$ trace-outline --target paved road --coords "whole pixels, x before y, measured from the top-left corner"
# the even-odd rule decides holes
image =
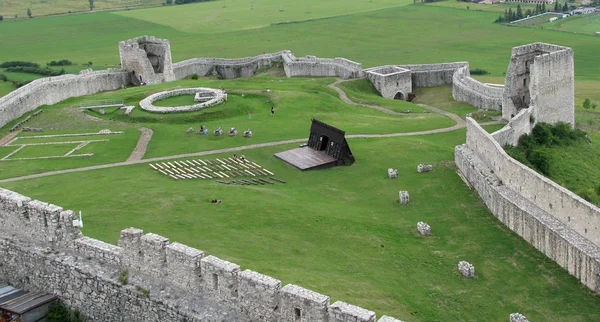
[[[307,138],[295,139],[278,141],[214,150],[183,154],[144,159],[140,159],[132,158],[136,150],[127,161],[72,169],[59,170],[24,176],[0,180],[0,183],[18,181],[56,175],[80,172],[124,166],[149,163],[184,158],[189,158],[208,155],[235,152],[259,148],[295,143],[305,143]],[[418,105],[432,112],[444,115],[450,118],[456,122],[454,126],[446,128],[414,132],[382,134],[363,134],[347,135],[346,138],[380,138],[410,136],[414,136],[441,133],[453,131],[463,128],[467,125],[464,120],[458,116],[449,112],[430,106],[420,104]],[[336,86],[346,80],[337,80],[329,86],[337,91],[342,101],[353,105],[376,109],[387,114],[406,115],[418,114],[416,113],[399,113],[380,106],[357,103],[349,99],[344,91]],[[137,150],[140,145],[144,145],[143,139],[148,141],[143,148],[144,152],[150,139],[151,135],[144,137],[144,132],[141,128],[142,134],[136,148]],[[501,124],[501,122],[489,122],[480,124],[482,125]],[[142,148],[140,147],[140,154]]]

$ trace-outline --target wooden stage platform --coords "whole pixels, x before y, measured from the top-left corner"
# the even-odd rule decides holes
[[[334,166],[336,165],[337,161],[334,157],[327,155],[325,151],[318,151],[309,147],[302,147],[274,154],[276,157],[293,166],[301,170],[324,168]]]

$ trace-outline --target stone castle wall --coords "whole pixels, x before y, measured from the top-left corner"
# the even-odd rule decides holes
[[[412,87],[431,87],[449,84],[452,84],[454,72],[459,68],[467,66],[468,68],[468,62],[453,62],[451,63],[429,64],[403,65],[397,65],[398,67],[410,70],[412,79]]]
[[[480,109],[498,110],[502,110],[502,106],[503,88],[496,88],[488,86],[470,77],[469,67],[465,66],[457,69],[453,75],[453,88],[452,93],[455,100],[469,103],[471,105]]]
[[[467,144],[455,147],[456,164],[470,184],[475,188],[486,205],[497,218],[547,256],[555,261],[593,291],[600,292],[600,209],[508,156],[497,141],[473,120],[467,118]]]
[[[207,76],[218,75],[225,79],[232,79],[242,77],[252,77],[257,69],[266,68],[271,67],[283,61],[282,56],[286,51],[260,55],[254,57],[250,57],[235,59],[211,58],[195,58],[187,60],[174,64],[173,67],[175,78],[179,80],[191,75]]]
[[[383,66],[364,70],[367,77],[379,92],[382,97],[392,99],[401,99],[406,100],[409,93],[412,93],[412,82],[411,73],[409,70],[400,68],[395,66]]]
[[[92,321],[276,321],[284,322],[307,321],[338,322],[376,322],[375,313],[340,301],[330,304],[329,297],[295,285],[282,285],[281,281],[249,270],[241,270],[239,265],[206,254],[202,251],[169,240],[164,237],[133,228],[123,230],[117,246],[83,236],[72,223],[74,214],[59,207],[34,200],[8,190],[0,189],[0,256],[3,260],[0,266],[0,280],[25,289],[50,292],[57,295],[71,307],[78,309]],[[395,319],[383,316],[379,322],[400,322]],[[125,274],[128,281],[125,286],[122,282]]]
[[[127,72],[119,70],[108,70],[95,72],[85,71],[78,75],[64,75],[39,79],[33,81],[0,98],[0,128],[15,119],[30,111],[34,110],[38,107],[44,105],[52,105],[70,98],[91,95],[100,92],[120,89],[130,83],[130,78]]]
[[[328,58],[318,58],[314,56],[308,56],[300,58],[295,57],[291,52],[283,53],[284,68],[285,72],[288,77],[340,77],[344,79],[363,77],[362,65],[344,58],[336,58],[332,59]]]

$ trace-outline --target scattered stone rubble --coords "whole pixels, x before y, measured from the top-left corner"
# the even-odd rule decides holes
[[[430,236],[431,234],[431,227],[427,224],[421,221],[417,223],[417,229],[421,235],[426,236]]]
[[[432,165],[419,164],[417,168],[417,171],[420,173],[424,172],[428,172],[432,171],[433,167]]]
[[[404,205],[408,204],[409,202],[409,195],[408,191],[400,191],[399,194],[399,202]]]
[[[465,261],[460,261],[458,264],[458,269],[461,274],[466,277],[470,278],[474,278],[475,276],[475,269],[473,265]]]
[[[523,315],[519,313],[512,313],[509,318],[510,320],[510,322],[529,322],[529,320]]]

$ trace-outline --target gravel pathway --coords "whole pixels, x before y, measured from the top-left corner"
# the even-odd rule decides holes
[[[136,161],[141,160],[145,154],[148,145],[150,141],[153,134],[152,130],[147,128],[141,127],[140,129],[141,135],[138,141],[136,146],[131,154],[127,160],[127,162]]]

